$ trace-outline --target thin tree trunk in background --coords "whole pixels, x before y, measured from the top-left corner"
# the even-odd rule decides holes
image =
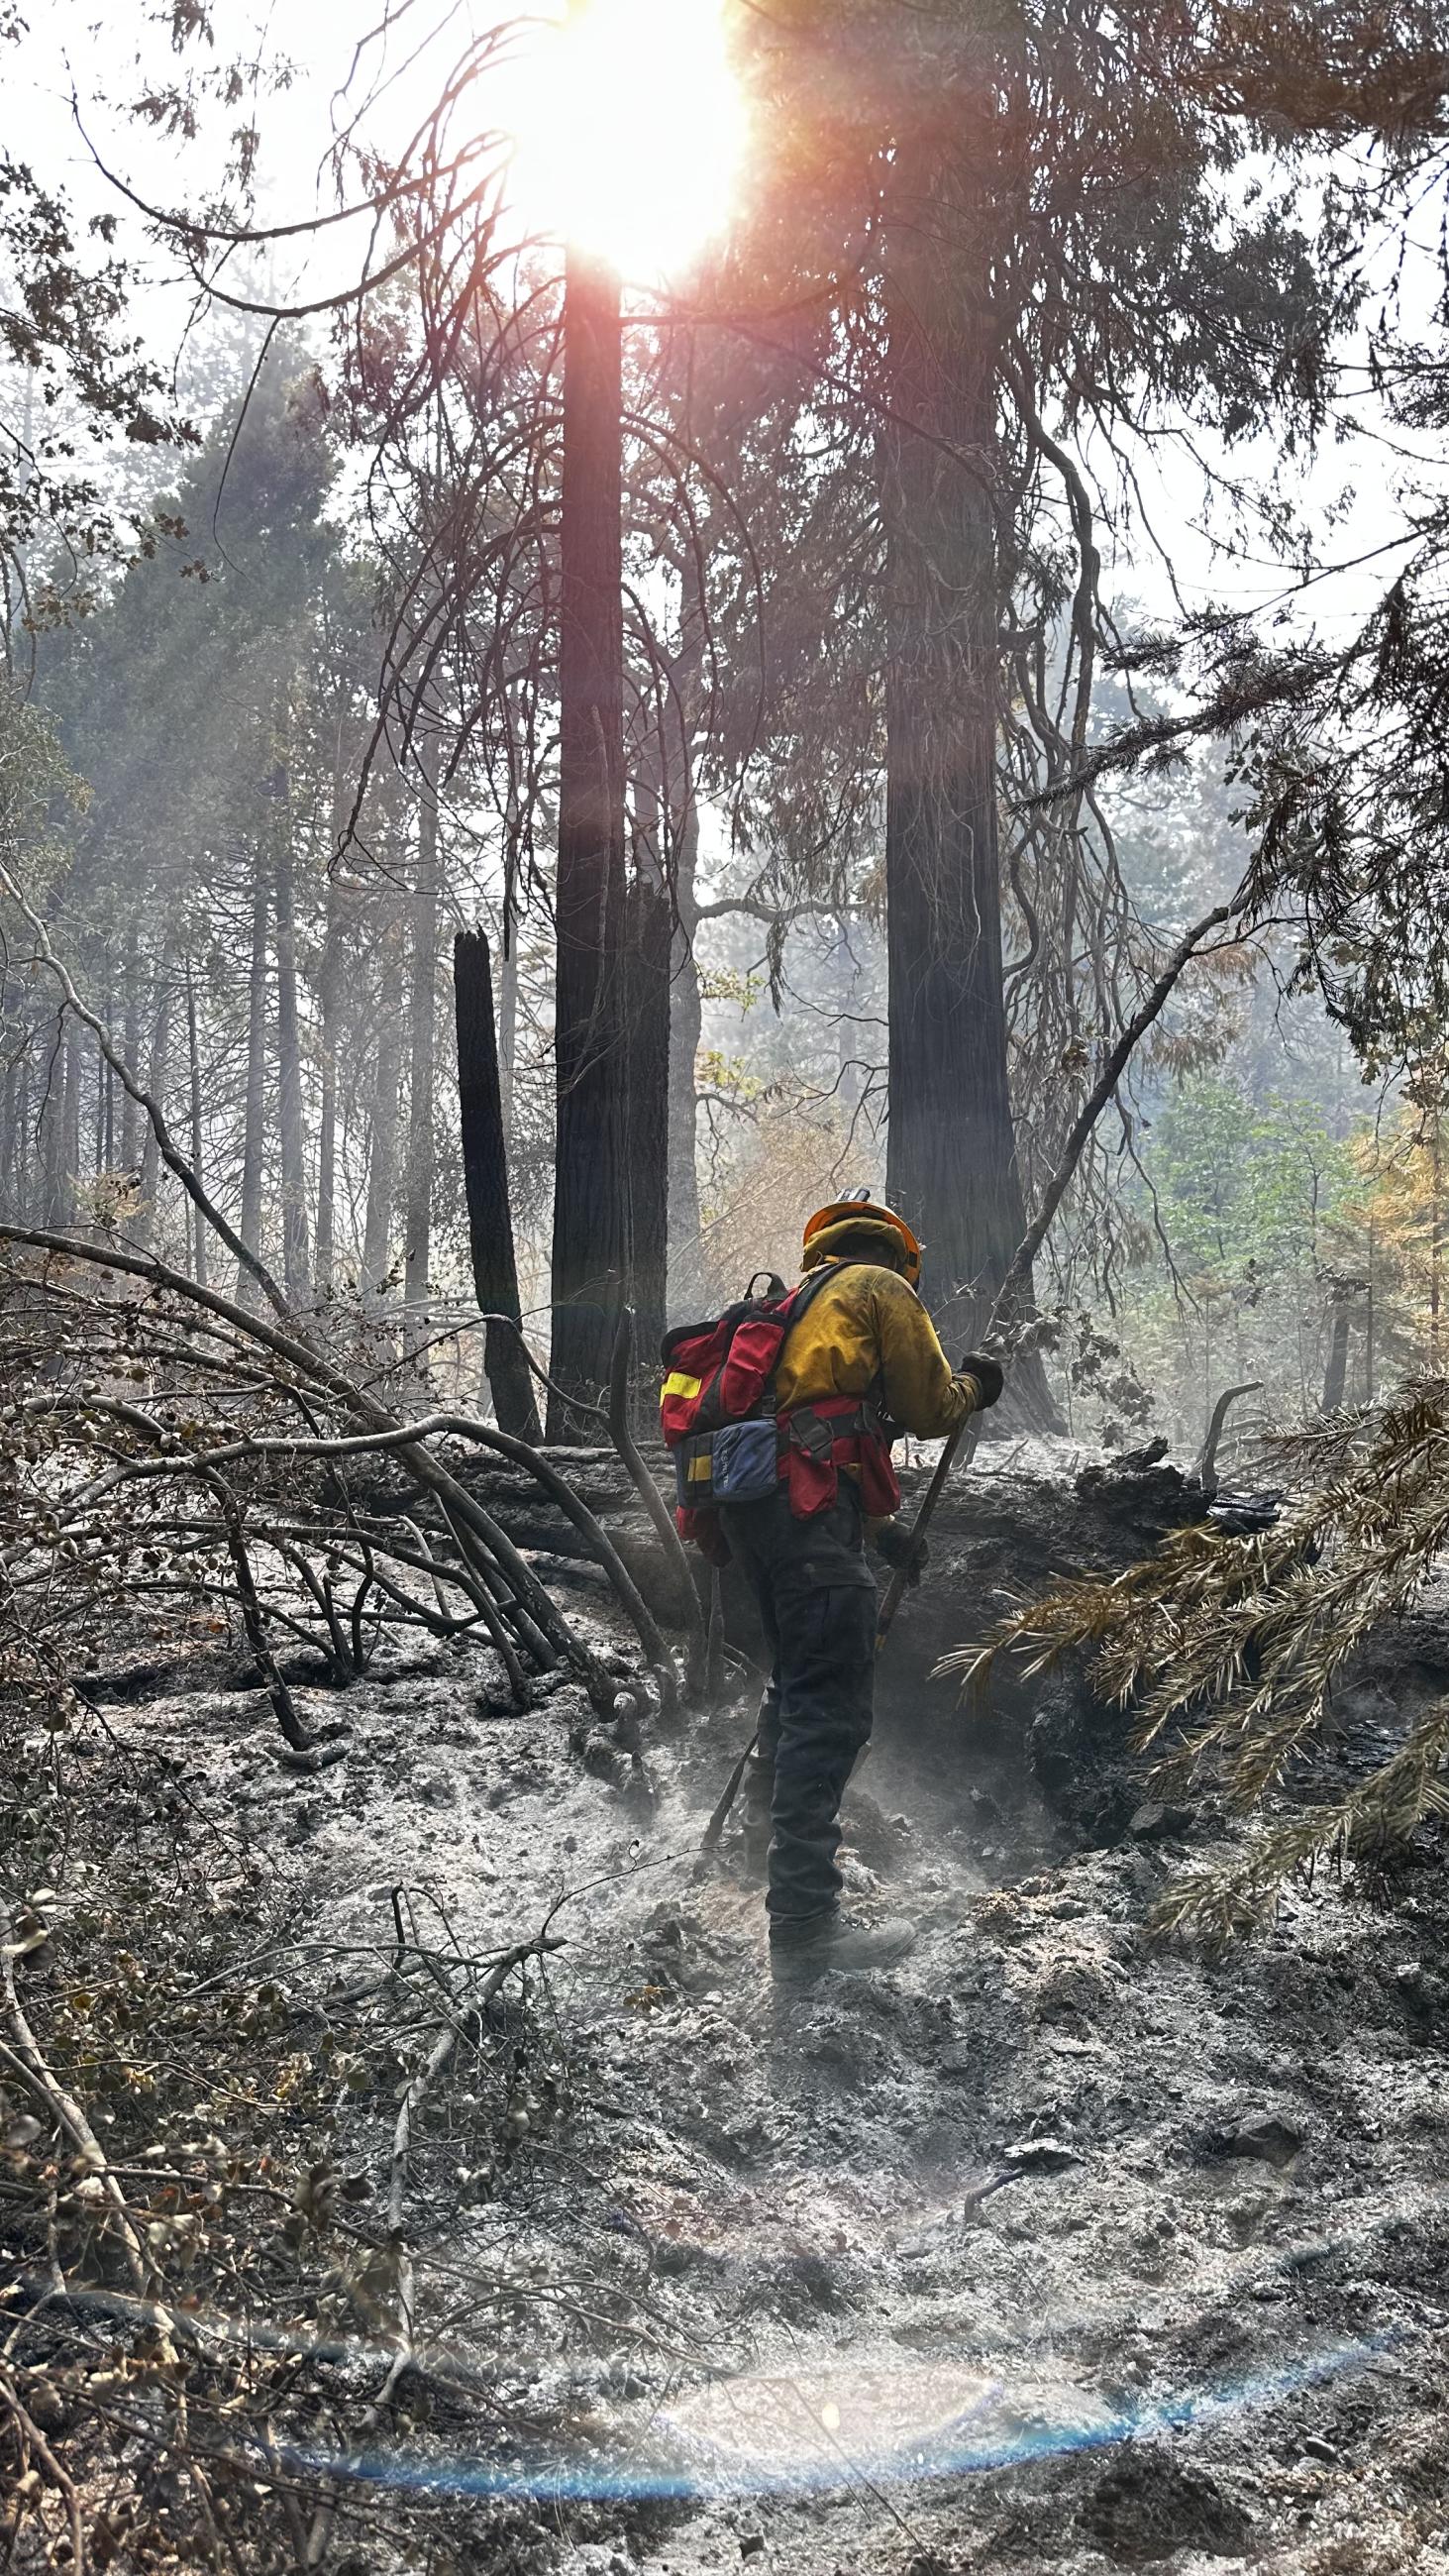
[[[627,1176],[632,1264],[632,1298],[636,1319],[635,1353],[643,1381],[652,1381],[665,1326],[667,1302],[670,1135],[671,963],[674,927],[670,903],[664,889],[637,875],[629,893],[628,956],[630,982],[628,1140]]]
[[[838,1102],[853,1118],[865,1091],[860,1052],[864,1041],[859,1006],[861,997],[859,965],[853,953],[848,922],[842,919],[838,930],[835,953],[839,982],[836,1002],[840,1013],[837,1025]]]
[[[439,833],[438,793],[442,740],[432,729],[421,737],[419,748],[423,785],[418,837],[418,874],[413,906],[409,1048],[409,1113],[404,1288],[408,1349],[424,1351],[429,1335],[428,1299],[431,1246],[431,1217],[434,1175],[433,1126],[441,856]]]
[[[517,1045],[519,985],[517,924],[505,897],[503,949],[499,968],[498,1041],[502,1122],[505,1145],[511,1153],[513,1140]]]
[[[65,1044],[64,1013],[44,1029],[44,1051],[41,1067],[42,1091],[37,1129],[37,1155],[41,1188],[42,1223],[49,1228],[62,1229],[66,1215],[63,1182]]]
[[[249,1251],[261,1254],[266,1055],[268,887],[263,855],[258,851],[255,862],[248,997],[248,1028],[240,1220],[238,1230]],[[234,1294],[238,1303],[248,1307],[255,1302],[258,1291],[249,1271],[239,1264]]]
[[[14,1135],[14,1208],[16,1216],[23,1220],[31,1215],[29,1182],[30,1177],[31,1075],[32,1051],[28,1045],[20,1063]]]
[[[370,1114],[370,1147],[363,1255],[363,1286],[365,1295],[375,1303],[381,1298],[389,1275],[399,1141],[399,1089],[401,1070],[401,1005],[398,984],[399,947],[398,924],[389,921],[380,942],[381,973],[374,1080]]]
[[[1325,1369],[1322,1402],[1324,1412],[1335,1412],[1343,1405],[1345,1398],[1351,1319],[1350,1308],[1346,1298],[1338,1298],[1332,1307],[1330,1345]]]
[[[3,1101],[3,1133],[0,1137],[0,1209],[8,1220],[23,1221],[25,1214],[20,1186],[22,1141],[20,1125],[21,1111],[21,1058],[13,1057],[5,1067]]]
[[[342,902],[336,882],[335,858],[347,815],[343,721],[339,714],[336,728],[333,770],[331,848],[335,860],[328,870],[319,992],[320,1022],[320,1084],[316,1237],[316,1276],[320,1290],[332,1286],[335,1264],[337,1102],[337,1050],[341,960]]]
[[[103,1057],[98,1054],[94,1098],[94,1113],[92,1127],[92,1173],[97,1179],[108,1167],[107,1148],[108,1106],[107,1066]],[[101,1015],[107,1028],[113,1027],[111,985],[108,977],[102,989],[101,1002]]]
[[[124,1000],[124,1048],[126,1064],[134,1076],[140,1068],[142,988],[142,965],[138,931],[134,926],[127,934],[123,976]],[[121,1167],[128,1176],[136,1174],[140,1152],[139,1111],[135,1102],[128,1093],[123,1095],[121,1129]]]
[[[205,1183],[203,1097],[195,982],[192,960],[188,953],[186,968],[186,1001],[188,1064],[190,1095],[190,1160],[199,1183]],[[192,1207],[192,1274],[197,1284],[204,1287],[208,1284],[207,1226],[200,1207]]]
[[[1375,1223],[1371,1216],[1367,1230],[1368,1268],[1364,1347],[1364,1402],[1371,1404],[1375,1396],[1377,1376],[1377,1335],[1375,1249]]]
[[[1431,1209],[1429,1363],[1430,1371],[1438,1375],[1440,1365],[1442,1270],[1443,1134],[1437,1093],[1431,1104]]]
[[[169,941],[162,956],[146,1088],[162,1107],[169,1084],[173,996],[171,988],[173,953]],[[141,1173],[141,1197],[136,1229],[139,1239],[147,1245],[154,1239],[162,1167],[156,1136],[148,1120],[143,1150]]]
[[[319,1289],[327,1290],[333,1283],[335,1266],[337,1107],[337,1058],[341,955],[341,898],[329,879],[320,974],[320,1084],[316,1242],[316,1273]]]
[[[521,1320],[488,944],[484,933],[461,931],[454,939],[454,976],[461,1141],[474,1285],[480,1312]],[[485,1365],[499,1427],[518,1437],[537,1442],[540,1432],[532,1379],[515,1333],[497,1324],[485,1326]]]
[[[926,1244],[925,1293],[957,1350],[980,1332],[1026,1227],[1008,1084],[997,827],[998,581],[994,500],[996,319],[986,292],[962,295],[973,236],[977,188],[937,155],[914,178],[899,168],[888,230],[887,285],[891,412],[881,434],[882,502],[887,544],[887,779],[886,856],[889,992],[888,1194]],[[1012,1367],[1009,1406],[1018,1424],[1060,1427],[1039,1356]]]
[[[66,1025],[62,1117],[62,1177],[66,1223],[74,1222],[77,1214],[81,1168],[81,1097],[83,1073],[82,1034],[79,1025],[68,1015]]]
[[[307,1201],[305,1119],[299,1019],[294,875],[289,806],[284,796],[278,810],[278,841],[274,872],[274,908],[277,966],[278,1097],[283,1242],[283,1280],[289,1300],[302,1306],[311,1302],[310,1237]]]
[[[596,1399],[608,1381],[616,1319],[629,1282],[626,1107],[628,1076],[623,959],[625,895],[619,287],[613,271],[572,244],[567,252],[564,300],[563,458],[560,533],[560,793],[555,911],[557,942],[555,1033],[557,1109],[552,1275],[553,1337],[551,1373],[565,1393],[549,1400],[549,1432],[555,1440],[585,1436],[585,1426],[567,1407],[569,1393]]]

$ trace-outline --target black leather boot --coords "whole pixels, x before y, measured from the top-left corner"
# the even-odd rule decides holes
[[[915,1926],[902,1918],[890,1918],[875,1926],[854,1925],[833,1908],[825,1913],[808,1918],[771,1917],[770,1958],[772,1975],[777,1983],[802,1984],[828,1973],[868,1973],[889,1969],[911,1952],[917,1937]]]

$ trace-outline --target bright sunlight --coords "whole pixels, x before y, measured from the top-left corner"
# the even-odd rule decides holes
[[[724,36],[724,0],[584,0],[520,68],[521,96],[509,120],[517,137],[511,198],[529,231],[559,236],[595,251],[637,283],[687,268],[729,220],[744,152],[747,119]]]

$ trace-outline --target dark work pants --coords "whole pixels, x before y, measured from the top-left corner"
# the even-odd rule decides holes
[[[864,1552],[861,1506],[856,1488],[842,1476],[837,1503],[809,1521],[795,1518],[783,1494],[721,1511],[732,1554],[753,1588],[774,1665],[761,1708],[758,1745],[750,1785],[757,1803],[761,1789],[771,1787],[767,1908],[773,1920],[816,1917],[837,1907],[842,1883],[836,1859],[840,1836],[838,1810],[852,1767],[871,1734],[876,1593]]]

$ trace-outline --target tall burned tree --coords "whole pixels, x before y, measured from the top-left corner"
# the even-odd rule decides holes
[[[971,1341],[985,1318],[1027,1224],[1008,1078],[997,788],[1002,602],[998,560],[997,385],[1000,325],[989,295],[989,244],[971,124],[959,138],[902,154],[886,196],[886,408],[881,431],[886,737],[886,901],[889,980],[888,1195],[919,1228],[926,1245],[926,1292],[955,1337]],[[1039,1358],[1012,1370],[1012,1400],[1018,1415],[1057,1428]]]
[[[559,723],[560,733],[558,854],[555,905],[557,950],[555,1034],[557,1121],[552,1279],[553,1333],[551,1373],[564,1394],[550,1398],[549,1437],[565,1440],[580,1428],[566,1397],[595,1398],[607,1380],[615,1322],[630,1276],[627,1103],[628,1077],[623,710],[621,338],[618,275],[575,245],[568,254],[564,296],[563,458],[560,537]]]

